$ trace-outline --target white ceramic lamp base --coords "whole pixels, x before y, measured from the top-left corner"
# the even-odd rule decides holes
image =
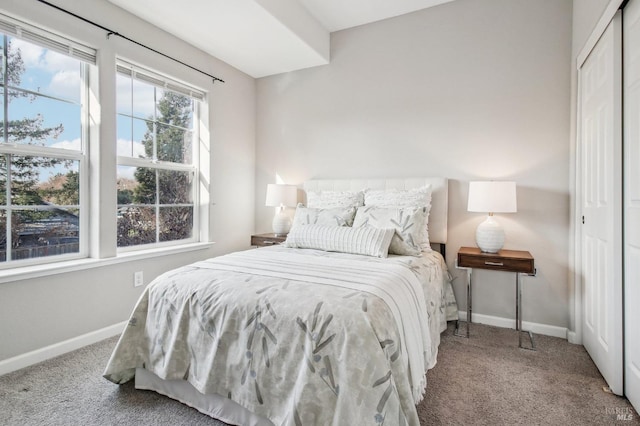
[[[487,219],[478,226],[476,232],[476,244],[483,252],[492,253],[496,253],[503,247],[505,239],[505,234],[502,227],[492,216],[488,216]]]
[[[289,216],[284,212],[284,208],[278,208],[273,220],[272,224],[273,232],[277,235],[287,235],[291,227],[291,220]]]

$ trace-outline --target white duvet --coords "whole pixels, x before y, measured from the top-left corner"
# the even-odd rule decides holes
[[[149,286],[139,301],[105,371],[105,378],[122,384],[133,377],[136,368],[143,367],[164,379],[185,379],[201,393],[222,395],[277,424],[303,425],[352,424],[419,424],[415,405],[422,397],[426,383],[425,371],[435,365],[440,332],[446,327],[446,268],[440,254],[429,252],[420,257],[396,256],[385,259],[317,251],[274,247],[235,253],[186,266],[160,276]]]

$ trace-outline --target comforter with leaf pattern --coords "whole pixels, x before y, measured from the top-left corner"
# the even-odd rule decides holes
[[[422,397],[426,384],[425,371],[435,365],[440,333],[446,326],[446,267],[441,256],[435,252],[423,253],[422,257],[398,256],[381,259],[347,254],[272,247],[240,252],[196,263],[165,273],[151,283],[137,304],[105,370],[104,377],[116,383],[123,383],[134,377],[136,368],[143,367],[164,379],[185,379],[203,394],[214,393],[225,396],[251,411],[269,419],[276,425],[380,424],[419,425],[415,405]]]

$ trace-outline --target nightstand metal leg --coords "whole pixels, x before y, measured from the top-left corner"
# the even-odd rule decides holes
[[[469,338],[470,329],[470,325],[472,322],[472,279],[471,281],[472,273],[472,268],[458,268],[461,269],[465,269],[467,273],[467,310],[466,327],[466,331],[464,334],[459,332],[459,320],[456,320],[456,323],[454,333],[455,336]]]
[[[522,330],[522,299],[521,290],[520,273],[516,273],[516,329],[518,332],[518,336],[519,348],[536,351],[534,337],[532,331],[526,331]],[[527,347],[522,345],[522,333],[528,333],[531,345],[531,347]]]

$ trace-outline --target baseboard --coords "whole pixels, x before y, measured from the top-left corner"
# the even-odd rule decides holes
[[[67,340],[10,358],[0,361],[0,376],[38,363],[89,345],[113,336],[121,334],[128,321],[125,321],[120,323],[107,327]]]
[[[569,343],[576,344],[582,344],[582,341],[578,336],[576,332],[569,330],[567,330],[567,337],[566,337]]]
[[[531,331],[534,333],[567,339],[568,333],[567,328],[549,325],[523,321],[521,326],[525,330]],[[472,314],[472,319],[473,323],[477,323],[495,326],[505,328],[510,328],[515,329],[515,319],[506,318],[473,313]],[[467,312],[459,311],[459,319],[466,322]]]

